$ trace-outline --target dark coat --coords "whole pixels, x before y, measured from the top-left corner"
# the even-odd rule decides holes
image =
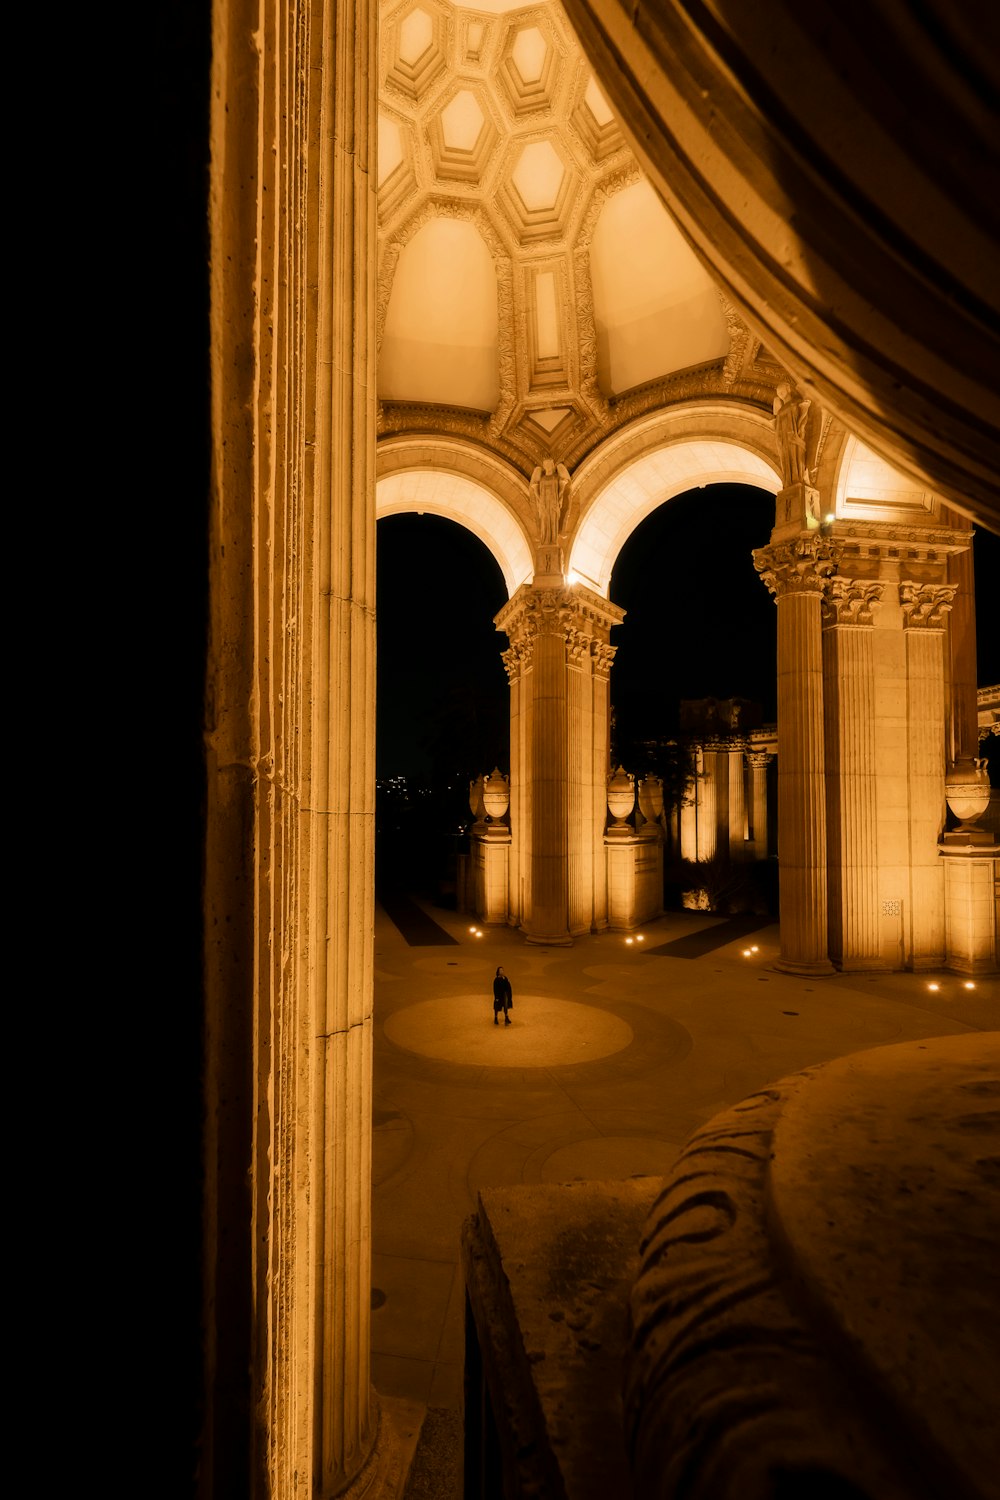
[[[495,1013],[501,1009],[507,1010],[512,1007],[512,989],[509,979],[505,976],[496,976],[493,982],[493,991],[494,997],[493,1006]]]

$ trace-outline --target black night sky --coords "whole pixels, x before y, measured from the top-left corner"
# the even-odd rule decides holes
[[[625,757],[632,742],[675,734],[680,699],[739,696],[760,704],[765,722],[776,719],[776,609],[751,564],[751,551],[767,543],[773,518],[773,498],[764,491],[737,485],[716,485],[677,496],[648,517],[626,541],[612,575],[611,598],[628,612],[625,623],[611,634],[617,650],[611,681],[617,751]],[[402,515],[378,522],[378,777],[402,776],[430,784],[472,777],[496,764],[509,771],[508,690],[500,653],[508,643],[491,622],[507,598],[501,571],[483,543],[460,525],[435,516]],[[1000,537],[980,529],[975,543],[980,684],[1000,682],[1000,637],[993,615],[1000,585]]]

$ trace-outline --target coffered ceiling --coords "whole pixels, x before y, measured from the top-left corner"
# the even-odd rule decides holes
[[[381,6],[378,162],[379,264],[379,434],[444,433],[487,444],[528,473],[545,453],[573,465],[617,426],[672,401],[725,393],[744,396],[769,410],[778,369],[712,283],[641,173],[556,1],[525,6],[492,0],[474,9],[440,0],[407,0]]]

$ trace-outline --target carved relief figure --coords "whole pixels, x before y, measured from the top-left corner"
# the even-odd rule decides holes
[[[556,464],[549,456],[532,473],[529,487],[538,518],[540,546],[554,546],[558,542],[563,515],[570,484],[569,472],[563,463]]]
[[[806,444],[806,429],[811,401],[802,397],[786,382],[781,382],[777,387],[773,405],[776,432],[780,454],[784,487],[799,483],[811,484],[811,478],[805,466]]]

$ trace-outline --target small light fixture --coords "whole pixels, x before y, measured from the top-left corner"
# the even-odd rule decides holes
[[[483,932],[477,929],[475,934],[477,938],[483,938]]]
[[[742,950],[743,956],[747,957],[751,957],[751,951],[748,947],[747,949]]]
[[[644,941],[644,935],[640,934],[636,937],[636,941],[640,943]]]
[[[967,990],[973,990],[977,987],[973,981],[965,981],[963,987]]]
[[[836,518],[834,513],[827,513],[824,518],[824,525],[832,525]]]
[[[474,935],[477,931],[476,926],[469,926],[469,933]]]
[[[628,937],[625,939],[626,945],[633,945],[633,937]]]
[[[759,951],[759,947],[757,945],[753,945],[750,949],[751,953],[756,953]]]
[[[940,985],[936,982],[930,982],[928,985],[928,989],[933,992],[939,991]]]

